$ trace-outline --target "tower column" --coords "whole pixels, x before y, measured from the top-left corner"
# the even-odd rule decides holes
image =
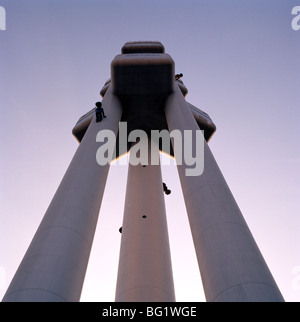
[[[116,301],[137,302],[168,302],[175,301],[174,289],[168,233],[164,199],[162,178],[160,165],[150,165],[150,150],[149,148],[148,159],[148,164],[142,165],[141,164],[135,165],[129,164],[125,203],[119,264],[116,292]],[[130,155],[130,164],[135,156],[132,152]],[[144,140],[143,145],[149,142]]]
[[[28,302],[45,301],[69,301],[79,301],[95,230],[103,194],[109,169],[109,164],[100,167],[96,160],[96,151],[103,143],[96,142],[96,134],[103,129],[108,129],[117,134],[118,126],[121,116],[122,110],[118,99],[112,93],[109,88],[102,102],[107,116],[101,123],[96,123],[94,117],[74,156],[66,173],[16,273],[2,301],[24,301]]]
[[[185,170],[192,167],[186,165],[182,154],[182,164],[177,166],[189,220],[205,293],[207,301],[267,301],[274,302],[284,300],[262,256],[219,168],[206,142],[204,142],[204,170],[201,176],[186,176]],[[168,99],[165,110],[169,131],[177,129],[182,133],[188,129],[193,131],[193,140],[192,151],[196,151],[195,138],[195,133],[199,128],[185,100],[177,85],[175,91]]]

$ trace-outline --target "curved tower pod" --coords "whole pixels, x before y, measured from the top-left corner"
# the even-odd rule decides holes
[[[130,41],[132,42],[127,42],[122,48],[121,50],[122,54],[126,54],[143,53],[165,53],[165,49],[161,42],[155,41]]]

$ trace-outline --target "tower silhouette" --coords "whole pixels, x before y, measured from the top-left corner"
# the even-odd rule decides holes
[[[166,152],[176,157],[180,180],[205,293],[207,301],[284,301],[280,292],[212,154],[207,143],[215,132],[216,128],[209,115],[186,101],[187,89],[181,80],[182,74],[175,75],[175,64],[160,42],[127,42],[122,49],[122,53],[114,58],[111,65],[111,78],[105,84],[100,93],[103,98],[102,103],[106,116],[101,122],[96,122],[94,109],[81,117],[73,129],[73,133],[80,144],[4,297],[2,301],[79,301],[109,168],[109,163],[99,165],[96,159],[97,150],[108,142],[96,140],[99,131],[108,131],[117,138],[113,157],[118,157],[135,148],[137,143],[127,141],[128,135],[137,129],[147,133],[147,138],[138,142],[139,146],[145,146],[148,152],[144,162],[134,165],[134,153],[130,154],[123,224],[116,292],[116,301],[175,301],[175,296],[165,206],[163,185],[160,164],[152,164],[151,149],[155,143],[164,152],[164,146],[158,141],[153,143],[150,136],[152,130],[182,133],[188,130],[191,134],[190,148],[193,155],[197,149],[196,137],[201,129],[203,134],[203,154],[204,166],[202,175],[187,175],[186,169],[191,169],[191,164],[186,160],[183,150],[178,154],[172,137],[170,150]],[[120,135],[119,122],[126,124],[126,135]],[[120,141],[127,143],[121,146]]]

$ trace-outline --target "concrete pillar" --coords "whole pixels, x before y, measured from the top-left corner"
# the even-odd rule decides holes
[[[261,254],[221,172],[206,142],[204,142],[204,173],[199,176],[186,176],[185,170],[189,167],[183,161],[182,165],[178,165],[178,170],[198,261],[207,301],[211,302],[232,301],[283,301],[283,298]],[[192,115],[185,100],[177,86],[175,91],[168,99],[165,110],[169,131],[176,129],[182,131],[189,129],[193,130],[193,140],[196,132],[199,128]],[[193,145],[194,153],[196,148],[194,140]]]
[[[48,302],[53,301],[59,302],[64,301],[79,301],[93,239],[103,194],[110,165],[100,166],[96,161],[96,151],[102,143],[96,142],[96,134],[102,129],[111,129],[116,135],[122,111],[119,101],[109,89],[102,102],[107,118],[100,123],[96,123],[94,118],[77,150],[69,167],[43,219],[17,271],[2,301],[24,301],[29,302],[44,301]]]
[[[174,289],[168,233],[164,199],[162,178],[160,165],[144,165],[139,164],[135,166],[130,164],[128,174],[121,243],[116,295],[116,302],[168,302],[175,301]],[[134,156],[132,152],[130,156],[130,163]],[[148,155],[150,161],[150,151]]]

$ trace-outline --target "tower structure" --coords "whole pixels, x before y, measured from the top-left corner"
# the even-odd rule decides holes
[[[282,296],[207,144],[217,128],[207,114],[186,101],[187,89],[179,77],[175,77],[175,65],[173,59],[165,53],[164,46],[158,42],[127,42],[122,49],[122,54],[116,56],[111,65],[111,79],[107,81],[101,91],[102,105],[107,116],[102,122],[96,123],[94,109],[81,117],[73,129],[73,133],[80,143],[71,163],[2,301],[79,301],[110,164],[99,164],[96,159],[96,151],[108,143],[96,139],[100,130],[108,131],[116,137],[114,158],[131,150],[130,161],[134,156],[133,151],[137,144],[148,152],[141,162],[129,165],[116,292],[116,301],[175,301],[170,252],[160,164],[151,164],[152,148],[157,144],[159,149],[165,149],[159,140],[152,142],[150,135],[152,130],[182,133],[190,131],[190,151],[194,156],[198,147],[196,138],[201,128],[203,137],[204,167],[201,175],[188,175],[186,170],[191,168],[182,149],[178,151],[172,137],[170,150],[166,152],[175,156],[200,271],[207,301],[284,301]],[[147,135],[136,142],[131,142],[126,138],[136,130],[143,130]],[[119,122],[126,124],[125,141],[119,130]]]

